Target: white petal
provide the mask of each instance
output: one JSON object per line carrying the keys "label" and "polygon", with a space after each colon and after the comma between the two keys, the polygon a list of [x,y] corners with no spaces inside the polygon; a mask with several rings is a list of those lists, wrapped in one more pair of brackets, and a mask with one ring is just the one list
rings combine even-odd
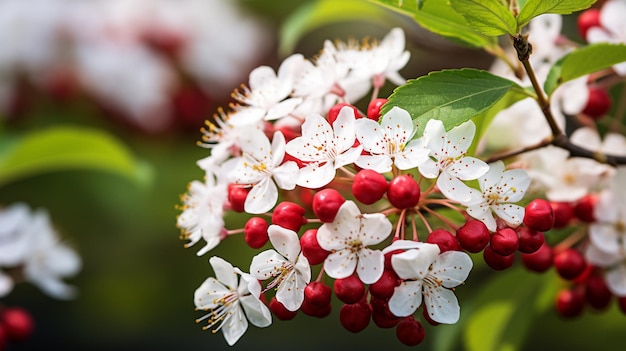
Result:
{"label": "white petal", "polygon": [[611,254],[615,254],[619,252],[620,246],[617,240],[621,240],[619,234],[614,226],[610,224],[591,224],[589,228],[589,236],[591,241],[595,246],[601,250]]}
{"label": "white petal", "polygon": [[217,307],[216,301],[223,297],[227,294],[231,292],[229,289],[216,279],[213,277],[209,277],[202,283],[200,287],[195,290],[194,295],[194,300],[195,306],[199,309],[212,309]]}
{"label": "white petal", "polygon": [[455,157],[455,155],[459,155],[466,152],[470,146],[473,140],[475,134],[476,128],[474,123],[470,120],[455,127],[448,131],[447,135],[451,145],[452,149],[448,148],[449,154],[451,157]]}
{"label": "white petal", "polygon": [[396,240],[392,242],[393,243],[382,250],[383,254],[397,250],[406,250],[416,248],[418,248],[424,245],[426,243],[410,240]]}
{"label": "white petal", "polygon": [[297,165],[294,161],[288,161],[273,170],[272,173],[273,177],[277,184],[281,189],[288,190],[294,190],[298,176],[300,171]]}
{"label": "white petal", "polygon": [[225,339],[229,346],[233,345],[238,341],[248,328],[248,322],[245,316],[241,307],[237,306],[235,308],[231,308],[230,311],[231,311],[226,318],[222,323],[222,331]]}
{"label": "white petal", "polygon": [[615,265],[623,259],[623,256],[618,253],[608,253],[599,249],[594,245],[587,245],[584,254],[587,261],[592,264],[601,267],[607,267]]}
{"label": "white petal", "polygon": [[209,261],[213,269],[216,278],[222,283],[233,290],[237,288],[238,284],[237,275],[235,272],[234,268],[230,263],[219,257],[214,256],[209,259]]}
{"label": "white petal", "polygon": [[418,165],[418,167],[420,174],[426,178],[431,179],[435,178],[439,175],[440,171],[440,169],[438,165],[439,164],[435,162],[431,159],[429,158],[425,160],[425,161]]}
{"label": "white petal", "polygon": [[620,297],[626,297],[626,264],[622,263],[617,268],[609,270],[606,274],[606,280],[608,287],[613,294]]}
{"label": "white petal", "polygon": [[523,220],[525,211],[524,207],[512,204],[502,204],[493,206],[493,209],[496,214],[510,225],[517,226],[521,224]]}
{"label": "white petal", "polygon": [[389,309],[395,316],[402,317],[412,315],[422,303],[422,283],[421,279],[416,281],[406,281],[395,288],[392,296],[389,301]]}
{"label": "white petal", "polygon": [[472,180],[477,179],[485,174],[489,170],[489,166],[483,161],[473,157],[463,157],[463,158],[455,162],[447,168],[447,171],[462,180]]}
{"label": "white petal", "polygon": [[278,191],[275,184],[271,179],[266,177],[258,183],[252,187],[251,191],[248,194],[244,205],[244,209],[247,213],[254,214],[259,214],[267,212],[275,205],[278,198]]}
{"label": "white petal", "polygon": [[266,280],[271,278],[278,274],[280,267],[286,265],[287,261],[279,254],[274,250],[266,250],[254,256],[251,263],[250,268],[250,274],[257,279],[262,280]]}
{"label": "white petal", "polygon": [[3,297],[9,294],[12,290],[14,286],[14,282],[12,278],[8,275],[4,274],[1,270],[0,273],[0,297]]}
{"label": "white petal", "polygon": [[271,149],[272,165],[274,168],[279,166],[282,162],[284,158],[286,142],[284,136],[281,131],[276,131],[273,135],[271,145]]}
{"label": "white petal", "polygon": [[433,264],[433,267],[431,273],[432,274],[441,280],[444,287],[449,288],[455,287],[463,283],[467,278],[473,266],[473,262],[467,253],[458,251],[448,251],[439,255]]}
{"label": "white petal", "polygon": [[382,154],[378,155],[360,155],[354,163],[361,168],[375,171],[379,173],[386,173],[391,171],[392,160],[390,155]]}
{"label": "white petal", "polygon": [[305,281],[294,272],[292,272],[285,278],[278,288],[276,295],[277,300],[289,311],[297,311],[302,305],[304,298],[304,289],[306,288],[307,282]]}
{"label": "white petal", "polygon": [[381,117],[381,127],[384,128],[389,139],[394,141],[398,141],[405,145],[413,136],[416,129],[410,115],[407,111],[396,106],[395,106],[388,112]]}
{"label": "white petal", "polygon": [[268,308],[260,299],[250,295],[240,297],[240,301],[242,306],[245,311],[247,318],[252,324],[258,327],[266,327],[270,325],[272,321],[271,313]]}
{"label": "white petal", "polygon": [[302,102],[302,98],[291,98],[283,101],[269,108],[265,116],[265,120],[273,120],[281,118],[289,115],[295,110],[296,106]]}
{"label": "white petal", "polygon": [[391,257],[391,263],[394,270],[399,277],[403,279],[422,279],[428,274],[430,265],[435,261],[440,251],[438,245],[425,244],[418,248],[405,251],[405,252],[396,254]]}
{"label": "white petal", "polygon": [[301,249],[298,235],[293,231],[282,227],[277,225],[270,225],[268,228],[268,233],[269,239],[272,244],[277,251],[291,262],[295,262],[295,261],[299,254]]}
{"label": "white petal", "polygon": [[334,167],[337,168],[342,167],[349,164],[355,163],[357,159],[361,156],[362,150],[362,145],[355,146],[357,147],[352,147],[341,153],[336,157]]}
{"label": "white petal", "polygon": [[472,196],[471,188],[462,182],[457,178],[445,171],[440,174],[437,180],[437,185],[442,194],[449,199],[462,203],[471,200]]}
{"label": "white petal", "polygon": [[425,304],[431,319],[439,323],[446,324],[453,324],[457,322],[460,316],[460,307],[457,299],[453,292],[453,291],[443,288],[434,288],[424,285],[424,302]]}
{"label": "white petal", "polygon": [[424,148],[423,146],[412,142],[412,146],[407,146],[402,152],[394,154],[394,162],[398,169],[402,170],[406,170],[418,167],[428,159],[429,150]]}
{"label": "white petal", "polygon": [[386,216],[380,213],[373,213],[371,214],[363,214],[361,220],[361,227],[359,236],[363,244],[367,246],[370,245],[374,245],[380,243],[388,237],[392,230],[392,224]]}
{"label": "white petal", "polygon": [[332,278],[338,279],[347,277],[353,274],[356,268],[357,264],[357,258],[356,254],[352,254],[349,250],[340,250],[335,252],[330,253],[324,262],[324,269],[327,274]]}
{"label": "white petal", "polygon": [[481,190],[484,190],[499,183],[500,180],[505,167],[503,161],[498,161],[489,164],[489,170],[482,176],[478,178],[479,186]]}
{"label": "white petal", "polygon": [[497,224],[491,212],[490,207],[485,203],[476,206],[468,207],[467,212],[470,216],[483,222],[486,226],[491,232],[495,232],[497,228]]}
{"label": "white petal", "polygon": [[443,124],[440,120],[432,119],[428,121],[426,126],[424,130],[423,136],[427,141],[427,147],[431,150],[431,154],[438,160],[444,157],[441,153],[444,149],[444,145],[446,141],[446,133]]}
{"label": "white petal", "polygon": [[357,273],[361,281],[366,284],[372,284],[379,280],[382,275],[384,267],[384,256],[380,250],[373,250],[366,248],[362,248],[358,253]]}
{"label": "white petal", "polygon": [[326,251],[340,250],[345,248],[344,240],[350,237],[355,237],[360,229],[360,218],[361,214],[356,204],[352,201],[347,200],[341,205],[333,222],[324,224],[318,229],[317,238],[319,245]]}
{"label": "white petal", "polygon": [[335,136],[335,140],[337,144],[337,149],[340,153],[352,147],[356,138],[356,126],[354,112],[352,108],[348,106],[344,106],[340,111],[334,123],[333,124],[333,128]]}
{"label": "white petal", "polygon": [[367,118],[362,118],[357,120],[356,121],[356,136],[363,147],[364,150],[375,154],[386,153],[386,142],[384,142],[385,136],[384,128],[376,122]]}
{"label": "white petal", "polygon": [[259,66],[249,73],[249,85],[252,90],[257,90],[262,88],[275,82],[277,78],[275,72],[271,67],[267,66]]}
{"label": "white petal", "polygon": [[336,174],[336,170],[332,162],[326,162],[321,166],[316,162],[307,165],[299,170],[299,172],[296,185],[311,189],[318,189],[330,183],[334,178]]}

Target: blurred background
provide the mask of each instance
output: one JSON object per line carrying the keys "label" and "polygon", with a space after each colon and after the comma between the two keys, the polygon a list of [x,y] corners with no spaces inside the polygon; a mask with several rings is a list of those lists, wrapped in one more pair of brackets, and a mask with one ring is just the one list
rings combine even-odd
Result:
{"label": "blurred background", "polygon": [[[194,320],[202,315],[194,310],[193,291],[212,273],[207,256],[197,257],[197,247],[185,249],[176,226],[177,207],[188,183],[204,176],[195,163],[209,152],[196,145],[203,122],[221,106],[228,106],[230,93],[247,79],[249,71],[262,64],[276,68],[287,54],[298,52],[310,58],[319,52],[325,39],[381,38],[393,27],[404,27],[412,56],[409,65],[401,72],[407,80],[441,68],[466,67],[488,68],[493,58],[481,51],[461,47],[424,31],[408,18],[365,1],[263,0],[88,0],[0,0],[0,148],[8,148],[9,141],[61,126],[103,132],[132,157],[141,175],[127,175],[97,166],[26,173],[0,185],[0,207],[19,202],[47,210],[60,235],[78,251],[84,265],[76,277],[67,280],[81,291],[75,300],[64,301],[51,298],[30,284],[19,284],[0,304],[28,308],[37,324],[30,340],[9,345],[8,350],[67,349],[114,350],[215,350],[228,348],[222,336],[203,330]],[[379,329],[372,324],[360,334],[349,333],[338,323],[338,306],[329,318],[319,319],[300,314],[293,321],[276,321],[267,329],[250,328],[234,349],[318,350],[328,347],[346,347],[363,350],[406,349],[396,340],[394,329]],[[485,311],[483,330],[505,328],[501,336],[522,349],[590,349],[623,341],[624,316],[613,307],[608,311],[566,321],[557,317],[550,308],[526,327],[490,319]],[[473,334],[473,343],[481,342],[482,329],[466,329],[465,318],[483,302],[518,293],[517,286],[543,279],[558,279],[550,272],[540,276],[517,268],[499,274],[479,265],[469,283],[456,290],[462,307],[462,321],[454,327],[427,326],[427,338],[421,349],[443,348],[458,349]],[[230,237],[210,254],[225,257],[245,265],[255,253],[247,249],[243,237]],[[530,293],[519,303],[553,303],[548,292],[539,297]],[[333,6],[360,7],[361,11],[329,11]]]}

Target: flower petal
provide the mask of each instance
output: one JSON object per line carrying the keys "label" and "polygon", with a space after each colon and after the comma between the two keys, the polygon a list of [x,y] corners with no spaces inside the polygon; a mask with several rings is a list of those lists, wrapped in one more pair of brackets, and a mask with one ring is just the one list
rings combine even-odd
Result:
{"label": "flower petal", "polygon": [[216,278],[225,285],[231,289],[234,290],[238,287],[238,278],[233,266],[225,260],[219,257],[214,256],[209,259],[209,261],[214,271]]}
{"label": "flower petal", "polygon": [[453,291],[443,288],[436,288],[425,285],[424,288],[424,302],[431,319],[439,323],[446,324],[453,324],[457,322],[460,316],[460,307],[457,299],[453,292]]}
{"label": "flower petal", "polygon": [[422,283],[421,279],[416,281],[406,281],[395,288],[392,296],[389,301],[389,309],[395,316],[402,317],[412,315],[420,306],[422,302]]}
{"label": "flower petal", "polygon": [[356,271],[361,281],[366,284],[372,284],[379,280],[382,275],[384,268],[384,256],[380,250],[373,250],[366,248],[362,248],[358,254],[358,261]]}
{"label": "flower petal", "polygon": [[473,262],[467,253],[458,251],[448,251],[439,255],[439,256],[432,265],[431,275],[432,274],[442,281],[443,286],[447,288],[455,287],[463,283],[467,278],[473,266]]}
{"label": "flower petal", "polygon": [[257,279],[261,280],[265,280],[269,279],[280,273],[279,272],[280,268],[289,262],[274,250],[266,250],[254,256],[251,263],[250,268],[250,274]]}
{"label": "flower petal", "polygon": [[336,170],[332,162],[326,162],[321,166],[316,161],[300,169],[299,172],[296,184],[302,187],[313,189],[318,189],[330,183],[334,178],[336,174]]}
{"label": "flower petal", "polygon": [[613,294],[620,297],[626,297],[626,264],[622,263],[615,268],[608,271],[605,277],[608,287]]}
{"label": "flower petal", "polygon": [[388,218],[383,213],[373,213],[371,214],[363,214],[360,223],[361,227],[359,237],[364,245],[374,245],[380,243],[388,237],[392,230],[392,225]]}
{"label": "flower petal", "polygon": [[440,175],[437,180],[437,185],[442,194],[449,199],[462,203],[467,202],[471,200],[472,196],[471,188],[454,176],[445,171],[443,171]]}
{"label": "flower petal", "polygon": [[379,154],[375,155],[360,155],[354,163],[361,168],[375,171],[379,173],[386,173],[391,171],[392,160],[390,156],[385,154]]}
{"label": "flower petal", "polygon": [[241,307],[237,306],[229,309],[230,311],[225,319],[221,324],[224,337],[229,346],[234,345],[241,337],[246,331],[248,327],[248,321],[245,316]]}
{"label": "flower petal", "polygon": [[298,235],[292,230],[287,229],[277,225],[272,224],[268,228],[268,233],[269,239],[272,244],[277,251],[291,262],[295,262],[301,249]]}
{"label": "flower petal", "polygon": [[225,286],[219,281],[213,277],[209,277],[202,283],[200,287],[195,290],[194,295],[194,302],[196,307],[203,310],[208,309],[212,309],[218,306],[215,302],[232,291]]}
{"label": "flower petal", "polygon": [[433,263],[439,254],[440,250],[437,245],[429,244],[425,244],[416,249],[411,249],[404,252],[396,254],[391,257],[391,263],[394,270],[399,277],[403,279],[409,279],[413,280],[418,279],[423,279],[428,274],[430,265]]}
{"label": "flower petal", "polygon": [[494,211],[498,216],[509,224],[509,225],[516,226],[520,225],[522,222],[524,217],[525,211],[524,207],[512,204],[499,204],[501,205],[496,205],[492,207]]}
{"label": "flower petal", "polygon": [[324,262],[324,269],[327,274],[332,278],[338,279],[345,278],[353,274],[356,268],[357,264],[357,256],[353,254],[348,250],[341,250],[330,253]]}
{"label": "flower petal", "polygon": [[248,194],[245,202],[244,203],[244,209],[247,213],[254,214],[259,214],[267,212],[275,205],[278,198],[278,191],[276,186],[272,180],[268,176],[255,185],[254,185]]}

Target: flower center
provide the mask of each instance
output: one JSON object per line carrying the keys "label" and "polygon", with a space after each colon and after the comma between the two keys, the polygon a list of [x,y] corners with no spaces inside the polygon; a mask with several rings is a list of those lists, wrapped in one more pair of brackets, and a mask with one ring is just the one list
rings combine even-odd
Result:
{"label": "flower center", "polygon": [[203,320],[208,319],[208,325],[203,326],[203,330],[207,330],[212,328],[216,325],[219,324],[216,328],[212,330],[212,333],[215,333],[219,331],[225,323],[229,320],[233,313],[233,307],[238,303],[239,297],[236,291],[231,291],[220,298],[214,299],[212,302],[218,306],[202,317],[196,320],[196,324],[197,323]]}

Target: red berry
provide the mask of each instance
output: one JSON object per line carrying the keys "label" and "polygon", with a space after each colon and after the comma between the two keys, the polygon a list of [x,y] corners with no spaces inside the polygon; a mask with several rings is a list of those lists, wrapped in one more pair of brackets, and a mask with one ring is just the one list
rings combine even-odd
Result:
{"label": "red berry", "polygon": [[297,314],[298,311],[290,311],[284,307],[284,305],[277,300],[275,296],[270,300],[269,308],[276,317],[281,320],[290,320],[294,318]]}
{"label": "red berry", "polygon": [[377,121],[380,119],[381,113],[381,108],[388,100],[384,98],[376,98],[378,99],[374,99],[368,104],[367,117],[370,119]]}
{"label": "red berry", "polygon": [[35,324],[30,313],[26,309],[18,307],[5,307],[0,313],[0,323],[6,331],[9,340],[16,341],[23,341],[29,338],[33,333]]}
{"label": "red berry", "polygon": [[310,265],[316,265],[324,262],[325,258],[331,253],[322,248],[317,240],[317,229],[310,229],[305,231],[301,237],[300,242],[302,254],[306,257]]}
{"label": "red berry", "polygon": [[597,201],[597,196],[593,194],[588,194],[577,201],[574,206],[574,213],[577,218],[582,221],[587,223],[591,223],[595,222],[595,214],[594,216],[595,205]]}
{"label": "red berry", "polygon": [[578,17],[577,20],[577,25],[578,31],[580,35],[583,39],[586,39],[586,36],[589,29],[593,27],[601,27],[600,18],[600,10],[594,8],[583,11]]}
{"label": "red berry", "polygon": [[387,270],[392,270],[393,272],[393,267],[391,261],[391,257],[396,254],[404,252],[404,250],[398,250],[400,249],[396,250],[395,250],[387,252],[384,255],[384,269]]}
{"label": "red berry", "polygon": [[559,314],[563,317],[568,318],[573,318],[579,316],[582,312],[584,308],[585,301],[584,290],[580,287],[577,286],[572,289],[566,289],[559,292],[557,296],[556,303],[556,309]]}
{"label": "red berry", "polygon": [[587,263],[582,255],[579,251],[572,248],[568,248],[564,250],[555,254],[554,261],[554,265],[557,272],[561,277],[568,280],[572,280],[576,278],[585,271],[587,267]]}
{"label": "red berry", "polygon": [[287,201],[283,201],[277,205],[272,214],[272,223],[280,226],[287,229],[297,232],[300,230],[301,226],[307,223],[307,219],[304,217],[305,211],[306,212],[304,208],[298,204],[291,202]]}
{"label": "red berry", "polygon": [[532,253],[521,253],[521,259],[523,264],[528,270],[536,272],[541,273],[546,271],[552,266],[554,257],[553,250],[545,241],[539,249]]}
{"label": "red berry", "polygon": [[572,206],[569,202],[550,202],[553,209],[554,217],[554,221],[553,228],[559,229],[568,226],[574,216],[574,210]]}
{"label": "red berry", "polygon": [[324,306],[330,304],[332,296],[332,291],[330,287],[321,282],[314,281],[310,283],[305,287],[304,294],[304,299],[308,301],[311,305]]}
{"label": "red berry", "polygon": [[266,220],[260,217],[251,217],[246,223],[244,227],[245,240],[248,245],[252,248],[256,249],[260,248],[266,244],[269,238],[268,235],[268,224]]}
{"label": "red berry", "polygon": [[419,344],[424,340],[425,336],[425,330],[421,323],[415,320],[413,316],[407,316],[401,320],[396,329],[396,335],[399,341],[404,344],[408,346],[415,346]]}
{"label": "red berry", "polygon": [[517,230],[519,237],[519,246],[518,250],[523,253],[529,254],[534,252],[542,246],[545,241],[545,237],[543,233],[534,230],[530,228],[525,226],[520,226]]}
{"label": "red berry", "polygon": [[420,189],[419,185],[412,176],[406,174],[404,175],[400,175],[391,180],[387,189],[387,198],[393,206],[399,209],[405,209],[415,207],[419,201],[420,195]]}
{"label": "red berry", "polygon": [[244,212],[244,205],[248,194],[251,188],[238,184],[232,183],[228,185],[228,200],[230,204],[231,209],[236,212]]}
{"label": "red berry", "polygon": [[358,172],[353,180],[352,189],[353,194],[357,200],[367,205],[372,204],[381,199],[387,190],[388,184],[384,176],[379,173],[372,170],[365,169]]}
{"label": "red berry", "polygon": [[490,242],[491,249],[496,253],[503,256],[507,256],[512,254],[519,249],[519,238],[517,232],[511,228],[506,227],[496,231],[491,237]]}
{"label": "red berry", "polygon": [[426,241],[427,243],[436,244],[439,246],[441,253],[448,251],[461,251],[461,247],[456,237],[450,232],[444,229],[439,228],[431,232],[428,237]]}
{"label": "red berry", "polygon": [[585,107],[582,112],[592,118],[596,120],[604,116],[610,109],[612,105],[612,100],[610,96],[606,90],[595,87],[588,87],[588,91],[589,95],[587,103]]}
{"label": "red berry", "polygon": [[484,223],[478,220],[470,219],[464,225],[457,229],[456,233],[456,237],[461,247],[467,251],[472,253],[476,253],[482,251],[490,241],[490,235],[489,231]]}
{"label": "red berry", "polygon": [[342,108],[347,106],[348,107],[352,108],[354,112],[355,118],[359,118],[361,115],[360,111],[354,106],[350,104],[346,103],[338,103],[329,109],[329,111],[327,115],[327,119],[329,123],[329,124],[333,124],[337,118]]}
{"label": "red berry", "polygon": [[301,306],[301,310],[304,314],[315,317],[319,318],[323,318],[329,316],[332,311],[332,305],[330,304],[322,306],[315,305],[305,300]]}
{"label": "red berry", "polygon": [[384,269],[380,279],[374,283],[369,286],[369,291],[371,295],[381,299],[389,299],[393,295],[395,288],[399,283],[399,279],[396,273],[391,269]]}
{"label": "red berry", "polygon": [[358,276],[354,274],[345,278],[340,278],[335,280],[333,285],[335,294],[341,301],[348,304],[352,304],[357,302],[363,298],[365,292],[365,288],[364,284],[358,277]]}
{"label": "red berry", "polygon": [[543,232],[549,230],[553,227],[554,223],[554,215],[553,210],[551,204],[547,200],[541,199],[533,199],[525,208],[524,224],[534,230]]}
{"label": "red berry", "polygon": [[336,190],[331,188],[327,188],[320,191],[315,194],[313,198],[312,208],[314,213],[322,222],[329,223],[333,221],[341,205],[345,202],[345,198]]}
{"label": "red berry", "polygon": [[339,317],[341,325],[350,332],[357,333],[365,329],[369,324],[371,317],[371,309],[369,304],[367,304],[363,299],[358,302],[354,304],[344,304],[340,310],[340,315]]}
{"label": "red berry", "polygon": [[495,252],[491,247],[492,246],[487,246],[483,251],[483,258],[486,263],[490,267],[495,270],[504,270],[511,267],[514,263],[515,255],[513,254],[508,255],[504,256]]}
{"label": "red berry", "polygon": [[613,296],[612,292],[609,289],[603,276],[594,274],[587,278],[585,285],[585,293],[586,299],[590,306],[598,310],[602,310],[608,307],[610,303]]}
{"label": "red berry", "polygon": [[372,319],[374,323],[377,326],[381,328],[391,328],[396,326],[400,322],[401,318],[396,316],[389,310],[388,301],[387,299],[379,299],[372,296],[370,298],[370,305],[372,309]]}

